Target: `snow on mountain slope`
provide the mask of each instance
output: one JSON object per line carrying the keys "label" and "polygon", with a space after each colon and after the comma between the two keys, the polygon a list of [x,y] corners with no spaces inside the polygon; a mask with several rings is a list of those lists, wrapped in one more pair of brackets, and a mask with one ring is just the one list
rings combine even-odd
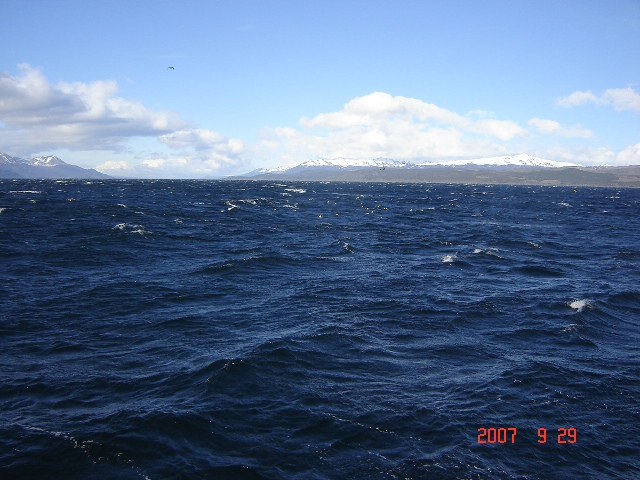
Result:
{"label": "snow on mountain slope", "polygon": [[56,156],[43,156],[26,159],[18,157],[13,157],[7,154],[0,152],[0,178],[89,178],[109,178],[109,176],[92,169],[87,169],[74,165],[66,163]]}
{"label": "snow on mountain slope", "polygon": [[507,166],[517,166],[540,167],[548,168],[577,167],[581,165],[567,162],[560,162],[548,160],[532,156],[523,153],[518,155],[497,157],[490,157],[475,159],[419,163],[418,166],[465,166],[472,165],[500,167]]}
{"label": "snow on mountain slope", "polygon": [[54,156],[42,156],[40,157],[34,157],[29,160],[33,165],[38,166],[50,166],[48,167],[63,165],[68,165],[58,157]]}
{"label": "snow on mountain slope", "polygon": [[36,166],[43,167],[51,167],[63,165],[68,165],[58,157],[54,156],[45,156],[35,157],[28,159],[17,157],[13,157],[9,155],[4,153],[0,153],[0,164],[18,164]]}
{"label": "snow on mountain slope", "polygon": [[309,160],[297,165],[290,167],[279,167],[271,169],[260,169],[255,171],[255,173],[281,173],[311,168],[327,168],[342,169],[367,168],[395,168],[410,167],[415,165],[405,161],[397,161],[389,159],[356,159],[340,157],[332,159],[317,159]]}
{"label": "snow on mountain slope", "polygon": [[551,168],[570,167],[576,167],[581,165],[571,163],[548,160],[522,153],[513,156],[491,157],[473,159],[446,161],[413,163],[406,161],[399,161],[388,159],[354,159],[341,157],[332,159],[317,159],[309,160],[292,167],[279,167],[271,169],[259,169],[249,173],[254,174],[296,172],[301,170],[317,168],[349,169],[366,168],[417,168],[433,166],[474,166],[501,167],[514,166]]}
{"label": "snow on mountain slope", "polygon": [[6,154],[0,152],[0,165],[5,164],[11,163],[13,158],[13,157],[10,156]]}
{"label": "snow on mountain slope", "polygon": [[333,167],[344,168],[367,167],[400,167],[407,166],[407,162],[400,162],[388,159],[355,159],[340,157],[341,158],[329,159],[322,159],[310,160],[299,165],[299,167]]}

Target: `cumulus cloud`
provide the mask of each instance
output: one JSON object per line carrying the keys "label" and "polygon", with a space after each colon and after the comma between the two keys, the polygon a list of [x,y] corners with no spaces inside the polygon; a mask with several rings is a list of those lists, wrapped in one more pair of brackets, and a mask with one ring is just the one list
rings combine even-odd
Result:
{"label": "cumulus cloud", "polygon": [[616,163],[623,165],[640,165],[640,143],[629,146],[617,154],[616,159]]}
{"label": "cumulus cloud", "polygon": [[[186,163],[198,162],[202,164],[202,168],[206,170],[216,170],[227,166],[239,165],[243,159],[242,155],[245,150],[245,146],[243,142],[237,139],[230,139],[214,131],[203,129],[194,129],[190,130],[181,130],[160,136],[158,140],[171,148],[178,149],[190,160]],[[184,156],[180,158],[184,161]]]}
{"label": "cumulus cloud", "polygon": [[235,157],[244,151],[244,145],[242,141],[235,139],[230,139],[214,131],[203,129],[193,129],[191,130],[181,130],[160,136],[159,139],[162,143],[174,148],[192,148],[197,151],[204,151],[215,152],[228,158],[227,163],[236,163]]}
{"label": "cumulus cloud", "polygon": [[118,174],[124,174],[124,172],[129,172],[133,170],[134,166],[129,163],[125,161],[110,160],[103,163],[96,167],[100,171],[105,172],[115,172]]}
{"label": "cumulus cloud", "polygon": [[472,132],[495,137],[501,140],[510,140],[516,137],[525,136],[525,130],[516,123],[511,121],[503,121],[492,119],[483,119],[470,123],[467,129]]}
{"label": "cumulus cloud", "polygon": [[[102,157],[103,163],[96,168],[106,173],[127,176],[190,178],[238,173],[248,162],[249,157],[279,165],[297,163],[315,157],[389,158],[402,159],[443,159],[491,156],[526,150],[528,141],[539,134],[567,137],[590,138],[593,132],[579,126],[565,126],[552,119],[532,118],[524,126],[491,112],[476,110],[461,114],[419,99],[376,92],[352,99],[339,110],[301,118],[297,127],[280,127],[263,129],[261,142],[249,145],[211,130],[196,127],[172,112],[149,109],[138,101],[121,97],[117,82],[109,80],[52,83],[38,70],[25,63],[19,66],[20,73],[14,76],[0,72],[0,147],[12,155],[27,156],[31,154],[59,150],[116,152]],[[630,88],[606,90],[601,96],[579,91],[557,101],[557,105],[568,108],[590,103],[610,106],[617,110],[640,111],[640,95]],[[579,163],[597,163],[592,160],[609,158],[609,163],[638,163],[638,145],[633,145],[617,153],[597,150],[562,152],[549,157],[561,160],[563,155],[574,155],[567,160]],[[134,159],[123,152],[130,152],[130,143],[141,138],[149,138],[159,142],[162,152],[144,153]]]}
{"label": "cumulus cloud", "polygon": [[527,123],[537,129],[540,133],[557,135],[565,137],[577,137],[588,138],[594,135],[592,131],[581,127],[565,127],[558,122],[553,120],[536,118],[532,118]]}
{"label": "cumulus cloud", "polygon": [[19,66],[22,75],[14,76],[4,73],[0,74],[0,116],[3,124],[0,128],[0,138],[4,147],[17,154],[27,151],[40,151],[64,148],[71,150],[118,150],[123,148],[123,143],[131,137],[161,135],[182,127],[187,124],[171,112],[150,110],[137,101],[118,97],[118,84],[111,80],[82,83],[78,82],[51,84],[41,72],[27,64],[23,64]]}
{"label": "cumulus cloud", "polygon": [[26,156],[36,152],[48,152],[56,150],[124,152],[130,139],[145,137],[154,138],[174,151],[174,155],[152,155],[137,163],[125,160],[109,160],[96,167],[106,173],[148,176],[183,176],[214,175],[216,170],[240,163],[245,146],[240,140],[230,139],[210,130],[194,128],[173,112],[147,109],[141,102],[118,96],[119,88],[117,82],[110,80],[101,80],[88,83],[77,82],[52,84],[40,71],[27,64],[19,65],[20,75],[14,76],[0,72],[0,146],[10,154]]}
{"label": "cumulus cloud", "polygon": [[586,103],[596,103],[598,98],[589,91],[584,92],[580,91],[577,91],[572,93],[568,96],[557,100],[555,105],[559,106],[569,108],[585,104]]}
{"label": "cumulus cloud", "polygon": [[0,116],[6,125],[26,128],[32,125],[46,125],[55,124],[55,117],[70,117],[75,115],[83,109],[81,101],[66,94],[58,89],[54,88],[40,72],[26,64],[18,66],[23,73],[22,77],[13,77],[0,71]]}
{"label": "cumulus cloud", "polygon": [[479,116],[477,110],[465,116],[419,99],[391,95],[383,92],[376,92],[351,100],[339,111],[319,114],[312,118],[303,117],[300,121],[300,129],[272,129],[264,134],[263,147],[284,149],[283,157],[292,159],[311,156],[330,157],[390,157],[400,159],[462,157],[505,152],[509,151],[504,142],[526,135],[526,130],[513,121],[485,118],[486,111]]}
{"label": "cumulus cloud", "polygon": [[624,89],[610,89],[604,92],[601,98],[601,100],[604,104],[613,106],[616,111],[629,110],[640,112],[640,95],[630,88]]}
{"label": "cumulus cloud", "polygon": [[342,129],[354,127],[369,127],[378,128],[389,123],[411,125],[418,129],[436,125],[444,125],[496,137],[502,139],[510,139],[524,134],[524,130],[514,122],[489,119],[474,120],[469,116],[465,117],[445,109],[418,99],[396,96],[381,92],[375,92],[368,95],[356,98],[347,103],[340,112],[322,113],[311,119],[302,118],[300,124],[304,127],[324,127],[330,129]]}
{"label": "cumulus cloud", "polygon": [[[348,101],[341,110],[320,113],[313,117],[301,117],[298,128],[283,127],[262,130],[261,149],[254,148],[254,152],[274,165],[293,165],[310,158],[324,157],[373,158],[382,157],[411,160],[424,159],[457,159],[500,155],[523,151],[550,159],[588,165],[624,165],[640,163],[640,144],[630,146],[618,151],[589,144],[577,145],[573,142],[563,147],[559,138],[592,139],[595,135],[590,129],[577,125],[569,126],[552,119],[532,118],[523,126],[513,121],[496,118],[496,113],[478,110],[460,114],[418,99],[391,95],[383,92],[376,92]],[[599,98],[587,92],[576,92],[566,99],[566,105],[596,101],[627,109],[634,108],[635,92],[628,90],[609,90]],[[539,143],[541,135],[556,137],[556,143],[544,146]]]}
{"label": "cumulus cloud", "polygon": [[424,122],[431,120],[439,123],[459,125],[465,123],[465,119],[457,114],[417,99],[398,96],[394,97],[384,92],[375,92],[365,96],[356,98],[345,104],[343,110],[336,112],[320,114],[310,120],[305,118],[301,119],[301,125],[307,127],[321,126],[328,128],[344,128],[356,126],[369,126],[379,124],[382,120],[397,119],[409,120],[414,119]]}
{"label": "cumulus cloud", "polygon": [[577,91],[572,93],[566,97],[557,100],[556,105],[561,107],[570,108],[582,105],[587,103],[591,103],[599,105],[611,106],[617,111],[631,110],[632,111],[640,112],[640,95],[631,88],[625,88],[623,89],[608,89],[602,95],[598,96],[589,91]]}
{"label": "cumulus cloud", "polygon": [[569,146],[555,145],[548,148],[544,154],[549,158],[560,161],[566,161],[589,166],[597,166],[604,165],[615,166],[640,165],[640,142],[626,147],[618,151],[607,147],[581,146]]}
{"label": "cumulus cloud", "polygon": [[216,132],[205,129],[183,129],[159,136],[158,141],[170,149],[171,153],[152,153],[140,158],[136,164],[126,161],[106,161],[95,168],[104,173],[119,176],[132,176],[158,178],[191,178],[212,177],[232,173],[234,168],[245,163],[246,146],[240,140],[228,138]]}

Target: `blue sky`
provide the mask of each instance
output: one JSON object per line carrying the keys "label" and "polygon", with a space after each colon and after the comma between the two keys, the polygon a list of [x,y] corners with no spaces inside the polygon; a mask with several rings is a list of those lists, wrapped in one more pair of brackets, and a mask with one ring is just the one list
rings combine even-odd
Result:
{"label": "blue sky", "polygon": [[549,159],[584,164],[640,164],[640,0],[424,1],[393,0],[255,1],[149,1],[1,0],[0,15],[3,19],[0,54],[0,151],[19,157],[53,153],[70,163],[99,169],[113,175],[176,178],[215,177],[295,163],[321,157],[386,158],[417,160],[476,158],[524,152]]}

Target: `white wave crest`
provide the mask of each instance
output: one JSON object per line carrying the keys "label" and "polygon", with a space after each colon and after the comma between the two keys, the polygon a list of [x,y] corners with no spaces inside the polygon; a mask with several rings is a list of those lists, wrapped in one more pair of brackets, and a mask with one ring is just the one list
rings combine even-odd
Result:
{"label": "white wave crest", "polygon": [[133,233],[141,235],[146,235],[152,233],[148,230],[142,225],[135,224],[135,225],[123,223],[119,223],[114,226],[111,230],[117,230],[125,232]]}
{"label": "white wave crest", "polygon": [[579,300],[574,300],[568,303],[568,306],[573,309],[577,312],[581,312],[587,307],[591,304],[590,303],[588,299],[581,299]]}
{"label": "white wave crest", "polygon": [[562,330],[564,332],[577,332],[579,329],[579,325],[577,324],[568,324],[570,325],[566,325]]}

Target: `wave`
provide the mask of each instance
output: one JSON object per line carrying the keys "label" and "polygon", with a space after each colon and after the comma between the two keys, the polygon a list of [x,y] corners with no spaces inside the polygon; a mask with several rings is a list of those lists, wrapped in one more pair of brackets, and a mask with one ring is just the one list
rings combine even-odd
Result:
{"label": "wave", "polygon": [[585,308],[589,307],[591,304],[590,300],[586,299],[581,299],[577,300],[574,300],[568,303],[568,306],[573,309],[578,313],[582,312]]}
{"label": "wave", "polygon": [[258,255],[237,259],[227,259],[215,262],[206,266],[200,267],[191,273],[198,275],[213,275],[222,273],[250,271],[250,270],[261,271],[267,271],[277,269],[284,269],[298,266],[300,259],[293,256],[282,255],[278,254],[273,254],[269,255]]}
{"label": "wave", "polygon": [[145,226],[137,224],[118,223],[111,229],[125,233],[131,233],[140,235],[145,236],[149,235],[154,232],[149,231]]}
{"label": "wave", "polygon": [[520,267],[515,267],[513,271],[526,276],[533,277],[563,277],[566,275],[564,271],[558,268],[554,268],[542,265],[527,265]]}
{"label": "wave", "polygon": [[[604,199],[610,192],[488,186],[284,183],[147,181],[0,183],[4,190],[42,190],[45,195],[2,195],[0,235],[2,314],[0,361],[0,477],[7,478],[445,478],[532,478],[554,458],[557,478],[627,478],[638,474],[636,442],[640,304],[637,227],[638,190],[621,190],[616,201]],[[579,445],[537,444],[537,428],[576,427],[579,431]],[[513,445],[478,445],[477,428],[518,427],[518,442]],[[550,205],[570,197],[572,208]]]}

